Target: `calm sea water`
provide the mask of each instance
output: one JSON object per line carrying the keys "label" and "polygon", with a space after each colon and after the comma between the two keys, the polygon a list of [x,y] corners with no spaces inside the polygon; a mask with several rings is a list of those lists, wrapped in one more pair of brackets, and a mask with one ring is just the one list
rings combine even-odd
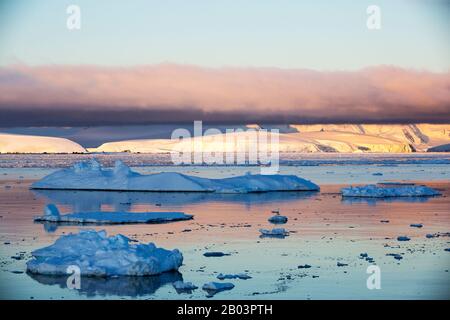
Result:
{"label": "calm sea water", "polygon": [[[426,238],[427,233],[445,233],[450,231],[450,165],[442,161],[401,164],[384,161],[351,163],[345,162],[323,165],[290,165],[281,167],[281,173],[296,174],[320,184],[321,192],[290,192],[240,195],[225,195],[174,193],[81,192],[67,191],[33,191],[28,189],[31,183],[61,166],[58,161],[39,167],[33,159],[28,167],[21,165],[4,165],[0,170],[0,298],[29,299],[204,299],[207,293],[198,288],[191,294],[178,294],[171,285],[176,280],[190,281],[200,287],[207,282],[216,280],[217,273],[233,273],[246,272],[253,277],[248,280],[229,280],[236,285],[233,290],[216,294],[212,299],[382,299],[450,298],[450,252],[444,250],[450,246],[448,237]],[[66,279],[25,274],[25,265],[32,250],[52,244],[61,234],[79,231],[77,226],[60,226],[33,223],[32,217],[40,214],[46,203],[56,203],[62,212],[85,210],[180,211],[195,215],[194,220],[166,224],[148,225],[98,226],[92,228],[107,230],[108,234],[121,233],[138,241],[151,242],[168,249],[179,248],[184,255],[184,262],[178,273],[167,273],[157,277],[102,279],[82,278],[81,290],[71,290],[66,287]],[[430,198],[377,200],[344,200],[338,193],[342,185],[370,183],[388,180],[420,181],[441,191],[443,196]],[[208,177],[222,177],[242,174],[247,171],[258,172],[257,167],[187,167],[143,166],[138,164],[135,170],[145,173],[175,171]],[[292,233],[284,239],[260,239],[258,229],[272,227],[267,220],[275,208],[290,219],[284,227]],[[381,271],[381,290],[369,290],[366,285],[367,267],[372,264],[379,266]],[[223,251],[232,255],[218,258],[207,258],[202,255],[206,251]],[[375,260],[373,264],[359,258],[360,253],[366,253]],[[399,242],[395,239],[402,234],[412,238],[406,242]],[[402,254],[403,260],[395,260],[389,253]],[[423,223],[423,228],[411,228],[411,223]],[[14,161],[2,155],[0,163]],[[305,263],[312,266],[307,269],[297,268]],[[73,159],[64,159],[64,165],[70,164]],[[337,262],[349,264],[338,268]],[[21,158],[20,164],[31,160]]]}

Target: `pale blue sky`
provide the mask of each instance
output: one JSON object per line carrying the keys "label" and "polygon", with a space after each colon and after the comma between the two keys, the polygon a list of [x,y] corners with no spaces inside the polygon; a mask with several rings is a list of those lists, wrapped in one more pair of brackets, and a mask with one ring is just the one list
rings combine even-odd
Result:
{"label": "pale blue sky", "polygon": [[[84,64],[126,66],[166,62],[191,64],[205,66],[263,66],[289,68],[307,68],[321,70],[352,70],[375,65],[385,64],[443,72],[450,70],[450,1],[386,0],[359,1],[329,0],[304,1],[296,0],[248,0],[242,1],[218,0],[132,0],[128,1],[106,0],[73,0],[69,1],[33,0],[0,0],[0,66],[21,63],[34,65],[51,64]],[[382,30],[370,31],[366,28],[366,7],[372,4],[380,5],[382,12]],[[69,31],[66,27],[66,7],[70,4],[80,5],[82,17],[82,27],[80,31]]]}

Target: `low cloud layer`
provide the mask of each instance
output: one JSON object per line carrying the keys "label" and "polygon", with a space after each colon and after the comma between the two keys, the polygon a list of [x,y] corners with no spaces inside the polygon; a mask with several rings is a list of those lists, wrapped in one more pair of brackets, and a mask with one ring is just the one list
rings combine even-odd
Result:
{"label": "low cloud layer", "polygon": [[181,122],[200,120],[215,122],[314,123],[341,123],[450,122],[450,73],[435,73],[382,66],[351,72],[325,72],[297,69],[293,70],[269,68],[221,68],[215,69],[181,65],[163,64],[152,66],[113,68],[90,66],[18,66],[0,69],[0,126],[132,124],[167,122]]}

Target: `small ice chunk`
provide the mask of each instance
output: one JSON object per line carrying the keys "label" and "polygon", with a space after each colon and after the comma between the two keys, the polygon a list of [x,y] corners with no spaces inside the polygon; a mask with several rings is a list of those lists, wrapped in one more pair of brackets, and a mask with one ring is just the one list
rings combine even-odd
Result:
{"label": "small ice chunk", "polygon": [[270,230],[268,229],[259,229],[261,236],[272,237],[284,237],[289,235],[289,232],[287,231],[283,228],[275,228]]}
{"label": "small ice chunk", "polygon": [[288,220],[289,219],[285,216],[283,216],[278,214],[269,218],[268,221],[274,224],[285,224]]}
{"label": "small ice chunk", "polygon": [[410,239],[409,237],[405,236],[398,236],[397,239],[397,241],[409,241]]}
{"label": "small ice chunk", "polygon": [[251,279],[252,277],[244,273],[232,274],[224,274],[220,273],[217,277],[219,280],[230,279],[239,279],[244,280]]}
{"label": "small ice chunk", "polygon": [[214,282],[210,282],[203,285],[202,289],[206,291],[211,295],[213,295],[217,293],[222,291],[229,290],[233,289],[235,287],[234,284],[225,282],[224,283]]}
{"label": "small ice chunk", "polygon": [[190,282],[177,281],[173,283],[173,287],[175,288],[178,293],[185,292],[190,292],[193,290],[197,289],[198,287],[194,285],[194,284]]}
{"label": "small ice chunk", "polygon": [[398,260],[402,260],[403,258],[403,256],[399,254],[395,253],[390,253],[386,254],[386,256],[390,256],[394,257],[394,259]]}
{"label": "small ice chunk", "polygon": [[229,253],[217,252],[205,252],[203,255],[206,257],[218,257],[227,256],[231,255]]}

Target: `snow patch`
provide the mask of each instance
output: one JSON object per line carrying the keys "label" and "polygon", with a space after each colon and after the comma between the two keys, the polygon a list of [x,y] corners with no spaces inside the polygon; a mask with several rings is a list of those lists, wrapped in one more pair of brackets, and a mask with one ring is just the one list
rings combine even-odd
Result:
{"label": "snow patch", "polygon": [[289,235],[289,231],[288,233],[284,228],[275,228],[270,230],[268,229],[260,229],[261,236],[266,237],[284,237]]}

